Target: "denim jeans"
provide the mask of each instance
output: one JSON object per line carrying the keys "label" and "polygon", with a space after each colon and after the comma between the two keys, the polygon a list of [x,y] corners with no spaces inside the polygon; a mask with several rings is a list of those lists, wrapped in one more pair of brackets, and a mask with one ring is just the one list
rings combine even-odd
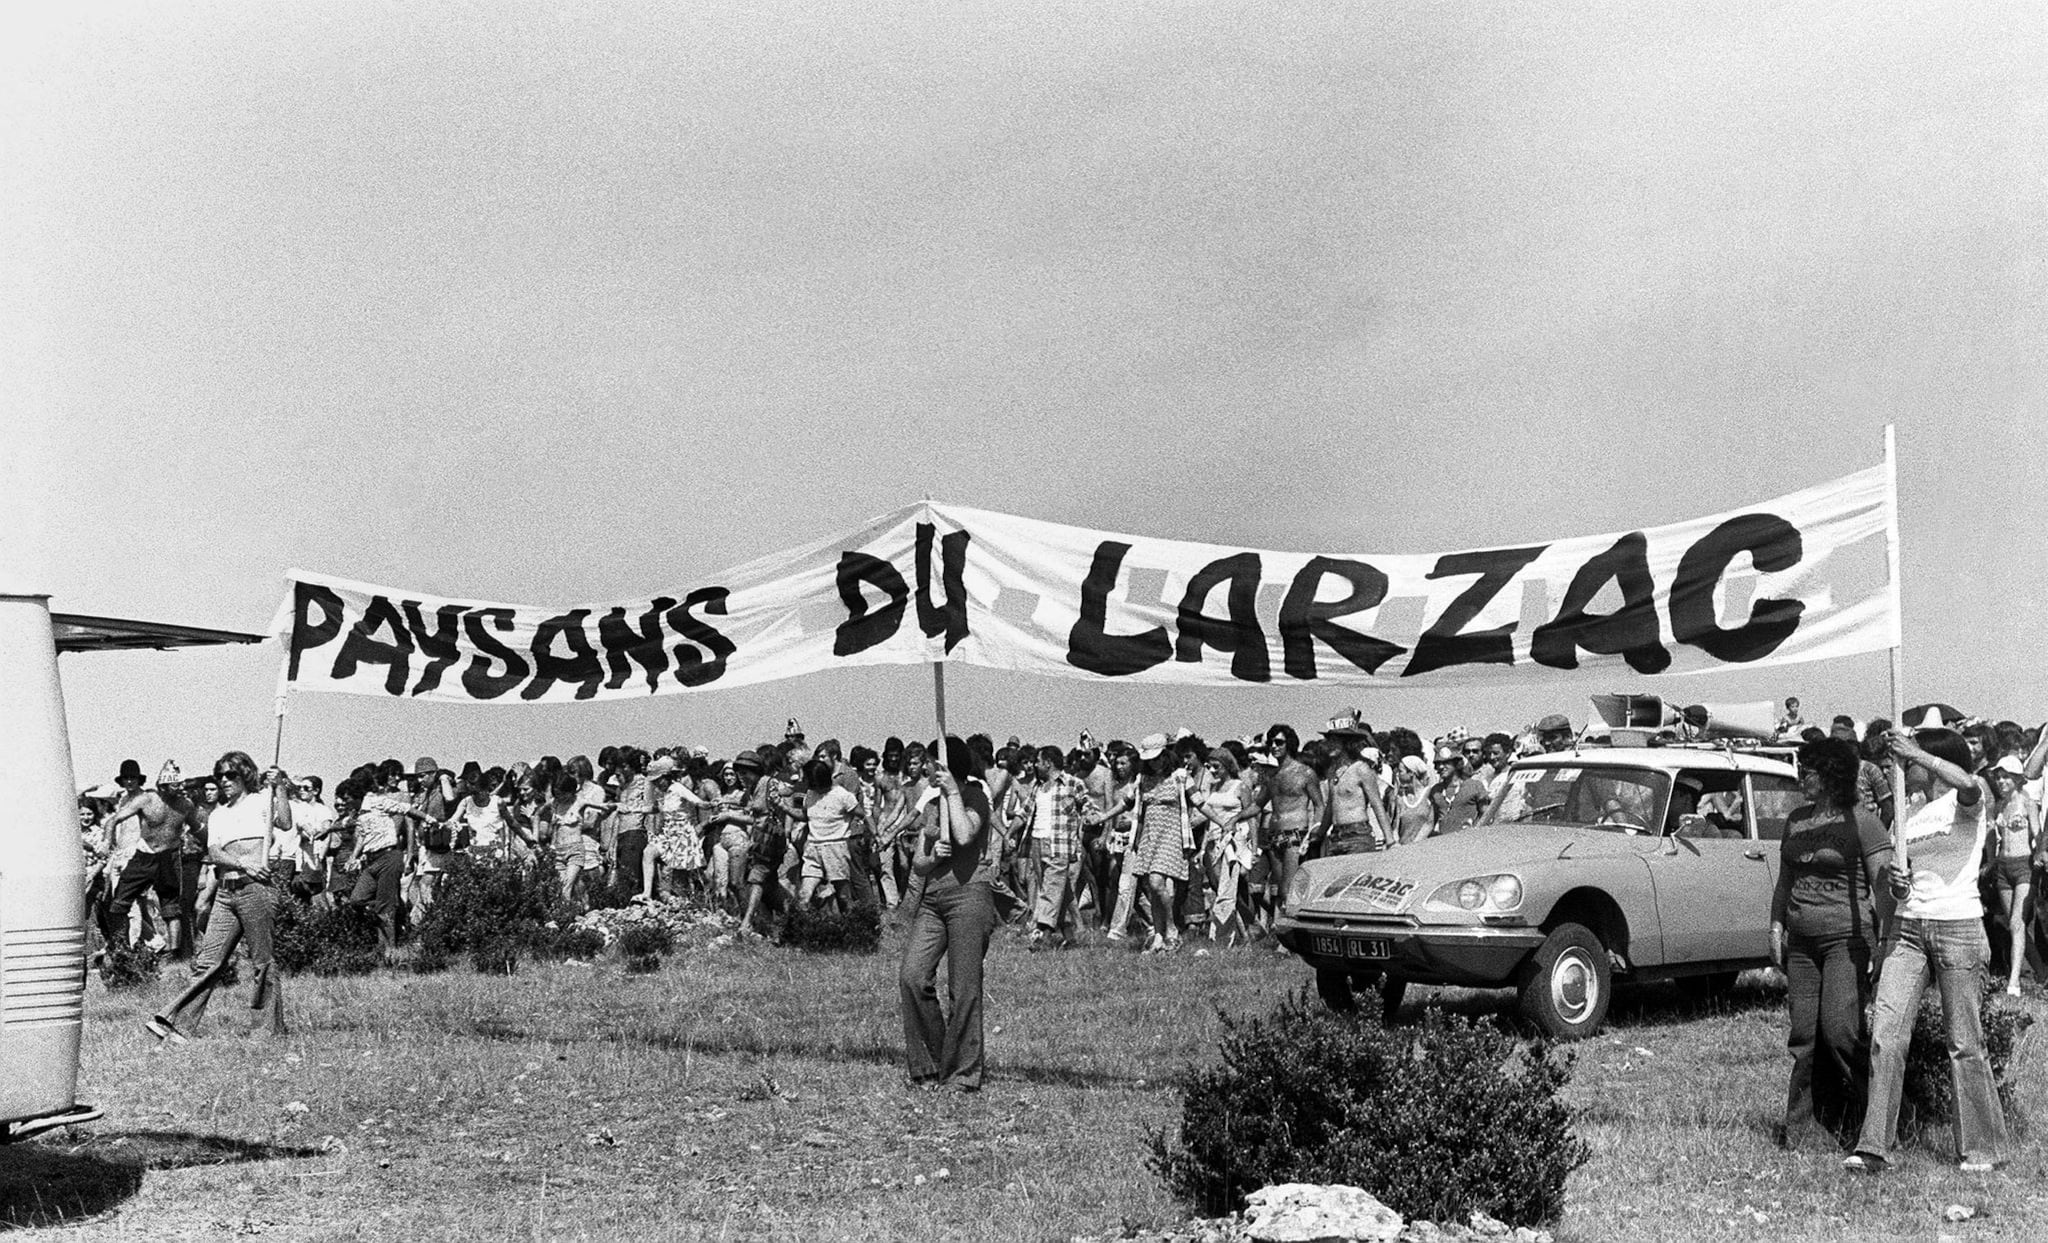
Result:
{"label": "denim jeans", "polygon": [[[955,884],[927,884],[906,940],[899,975],[900,998],[909,1078],[919,1082],[937,1080],[967,1090],[979,1090],[984,1073],[983,972],[985,954],[997,920],[992,892],[988,883]],[[936,972],[942,956],[948,960],[949,1011],[942,1015],[937,999]]]}
{"label": "denim jeans", "polygon": [[1871,1041],[1872,1068],[1867,1110],[1855,1151],[1885,1158],[1894,1146],[1906,1060],[1916,1017],[1930,975],[1940,991],[1955,1104],[1954,1135],[1958,1155],[1965,1161],[2002,1161],[2010,1148],[2005,1118],[1984,1048],[1979,1013],[1989,955],[1988,941],[1980,920],[1951,921],[1899,919],[1879,977]]}
{"label": "denim jeans", "polygon": [[1868,1044],[1864,1015],[1869,996],[1867,983],[1872,948],[1864,937],[1846,931],[1824,936],[1792,935],[1786,939],[1785,964],[1790,1031],[1788,1045],[1793,1061],[1784,1121],[1788,1148],[1834,1148],[1837,1128],[1860,1128],[1867,1100]]}
{"label": "denim jeans", "polygon": [[278,897],[275,887],[265,882],[222,883],[209,923],[205,941],[194,968],[194,980],[164,1013],[176,1026],[190,1036],[199,1025],[240,940],[247,937],[254,976],[250,1004],[258,1028],[276,1036],[285,1034],[281,979],[272,957],[272,934]]}
{"label": "denim jeans", "polygon": [[1120,935],[1128,933],[1136,906],[1136,898],[1141,878],[1130,852],[1121,852],[1113,856],[1116,881],[1114,907],[1109,924],[1109,932]]}

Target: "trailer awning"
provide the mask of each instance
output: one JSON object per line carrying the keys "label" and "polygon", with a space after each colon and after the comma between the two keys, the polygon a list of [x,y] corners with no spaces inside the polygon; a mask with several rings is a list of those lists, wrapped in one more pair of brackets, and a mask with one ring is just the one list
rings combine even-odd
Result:
{"label": "trailer awning", "polygon": [[175,625],[164,623],[61,613],[54,613],[51,618],[58,652],[130,650],[161,650],[184,647],[261,643],[267,639],[265,635]]}

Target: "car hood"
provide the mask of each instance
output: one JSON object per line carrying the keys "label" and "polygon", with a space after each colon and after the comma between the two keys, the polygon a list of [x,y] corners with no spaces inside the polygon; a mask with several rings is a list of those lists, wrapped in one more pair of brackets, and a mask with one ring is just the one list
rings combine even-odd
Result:
{"label": "car hood", "polygon": [[1514,871],[1529,885],[1532,868],[1570,866],[1570,860],[1631,855],[1643,852],[1655,838],[1567,825],[1487,825],[1382,851],[1306,862],[1312,885],[1300,909],[1359,914],[1394,914],[1418,907],[1441,885],[1475,876]]}

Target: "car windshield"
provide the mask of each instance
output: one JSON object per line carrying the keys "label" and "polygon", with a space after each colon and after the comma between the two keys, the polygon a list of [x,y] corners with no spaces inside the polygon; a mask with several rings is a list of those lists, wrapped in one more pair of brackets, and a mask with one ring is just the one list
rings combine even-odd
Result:
{"label": "car windshield", "polygon": [[1517,765],[1509,771],[1505,787],[1482,823],[1571,824],[1629,833],[1650,832],[1658,823],[1670,783],[1668,774],[1651,769],[1562,763],[1539,765]]}

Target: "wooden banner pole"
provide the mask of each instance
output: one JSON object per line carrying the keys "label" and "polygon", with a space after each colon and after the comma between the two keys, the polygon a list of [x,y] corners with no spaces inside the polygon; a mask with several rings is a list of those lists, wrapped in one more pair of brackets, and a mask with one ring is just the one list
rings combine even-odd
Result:
{"label": "wooden banner pole", "polygon": [[[1894,425],[1887,424],[1884,430],[1884,458],[1887,481],[1889,516],[1887,527],[1887,555],[1894,630],[1889,654],[1892,720],[1894,729],[1905,730],[1902,650],[1903,612],[1901,595],[1899,501]],[[1894,759],[1892,764],[1891,783],[1893,800],[1892,841],[1896,863],[1902,869],[1909,867],[1905,838],[1907,803],[1904,767]]]}

